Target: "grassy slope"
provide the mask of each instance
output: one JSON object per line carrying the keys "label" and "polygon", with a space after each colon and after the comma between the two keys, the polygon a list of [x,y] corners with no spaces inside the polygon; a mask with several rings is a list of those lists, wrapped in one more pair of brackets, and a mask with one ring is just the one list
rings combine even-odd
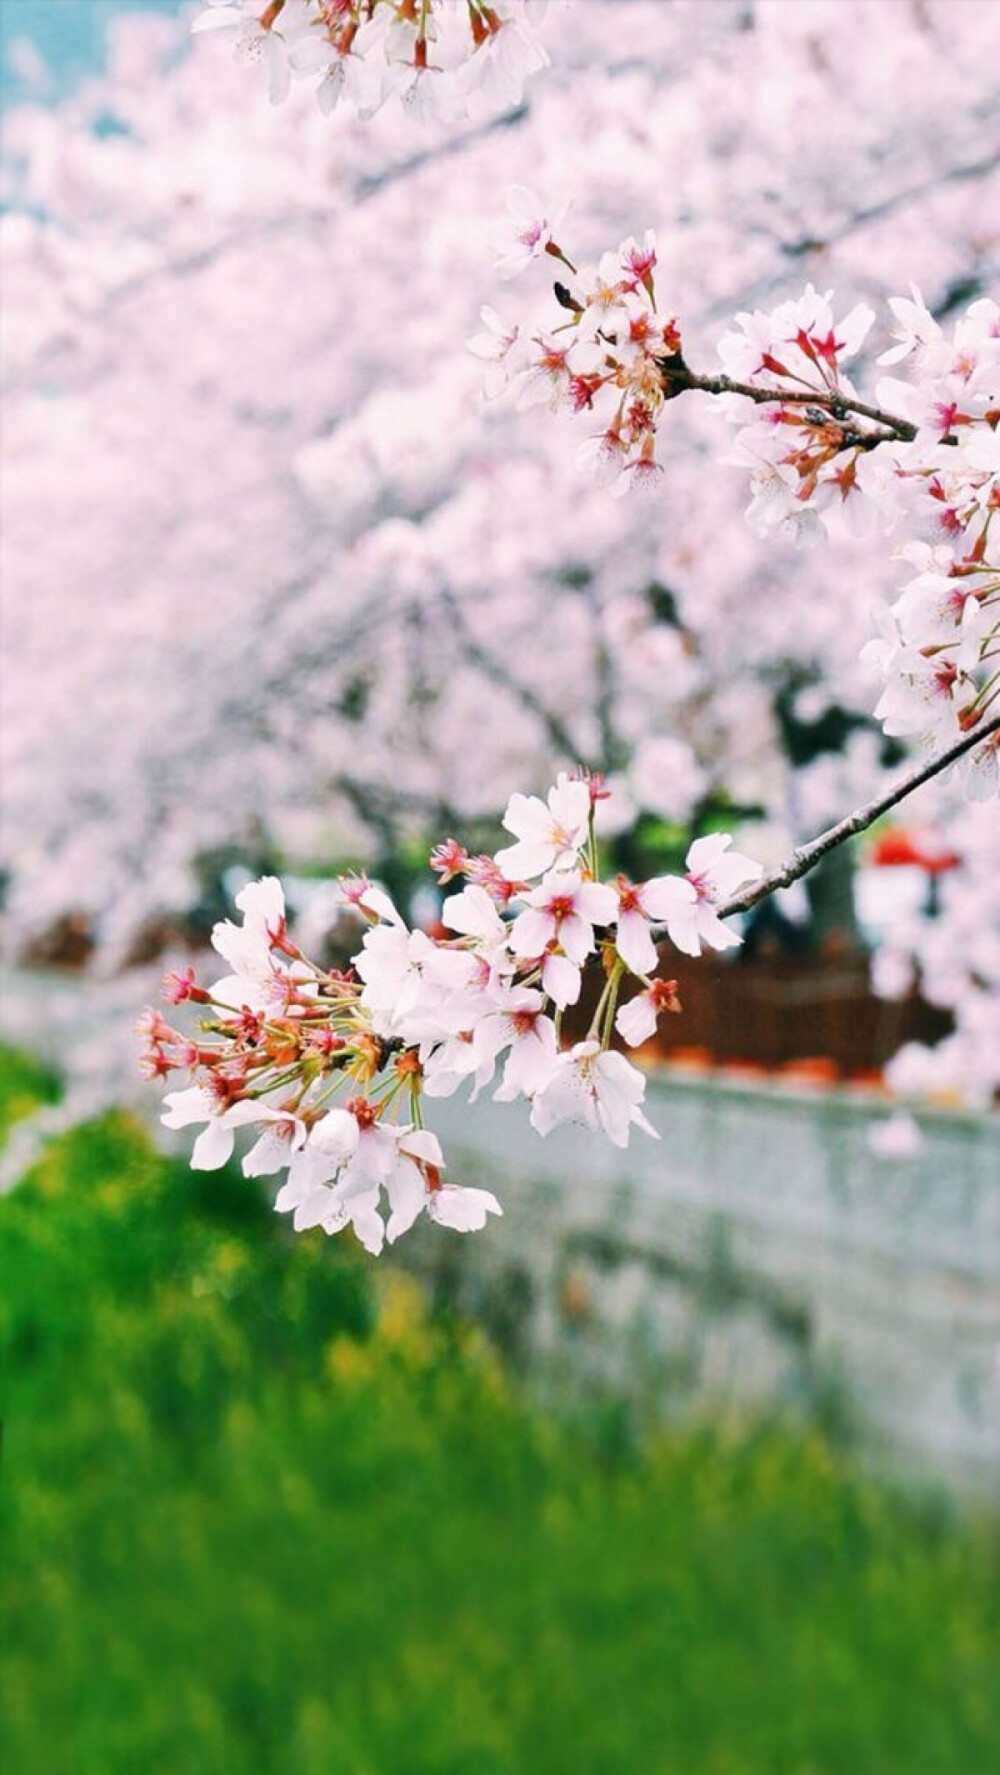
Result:
{"label": "grassy slope", "polygon": [[477,1336],[427,1325],[411,1287],[394,1276],[373,1309],[369,1269],[340,1242],[290,1237],[238,1176],[195,1174],[157,1159],[136,1127],[115,1116],[59,1140],[28,1183],[0,1204],[0,1386],[6,1433],[0,1519],[3,1572],[0,1685],[5,1767],[32,1775],[619,1775],[985,1775],[1000,1755],[1000,1610],[996,1540],[951,1529],[846,1473],[825,1443],[768,1433],[670,1437],[634,1457],[540,1418],[520,1403]]}

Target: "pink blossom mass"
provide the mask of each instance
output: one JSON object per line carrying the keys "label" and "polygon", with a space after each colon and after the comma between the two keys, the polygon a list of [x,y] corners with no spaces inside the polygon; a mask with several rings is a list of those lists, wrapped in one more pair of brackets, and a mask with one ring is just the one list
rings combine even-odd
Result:
{"label": "pink blossom mass", "polygon": [[[159,925],[191,915],[219,858],[256,860],[235,921],[217,921],[212,941],[228,972],[215,986],[175,975],[172,1003],[211,1001],[212,1040],[150,1024],[147,1069],[184,1078],[167,1103],[171,1127],[203,1124],[196,1163],[221,1162],[259,1111],[251,1173],[287,1161],[279,1206],[298,1224],[353,1229],[373,1253],[420,1219],[477,1231],[500,1206],[448,1177],[421,1103],[458,1090],[522,1099],[539,1134],[573,1120],[620,1146],[646,1130],[640,1070],[610,1042],[645,1042],[672,1003],[656,945],[695,955],[739,946],[738,913],[768,886],[766,868],[931,755],[959,749],[912,801],[959,860],[933,907],[892,934],[895,963],[917,959],[927,995],[953,1013],[955,1031],[933,1055],[971,1100],[988,1104],[1000,1084],[1000,739],[1000,353],[996,13],[988,6],[902,0],[626,0],[415,7],[336,0],[206,0],[188,23],[134,15],[115,22],[107,70],[56,105],[24,101],[8,113],[4,163],[5,358],[3,844],[8,949],[22,956],[63,918],[85,921],[96,967],[120,967]],[[367,870],[341,886],[364,931],[347,979],[300,951],[273,866],[285,872]],[[394,859],[433,848],[440,925],[389,892]],[[583,1041],[561,1031],[588,965],[602,975],[599,1009]],[[651,825],[668,832],[679,862],[655,873],[630,861]],[[928,1087],[928,1051],[902,1051],[889,1076],[902,1094]]]}

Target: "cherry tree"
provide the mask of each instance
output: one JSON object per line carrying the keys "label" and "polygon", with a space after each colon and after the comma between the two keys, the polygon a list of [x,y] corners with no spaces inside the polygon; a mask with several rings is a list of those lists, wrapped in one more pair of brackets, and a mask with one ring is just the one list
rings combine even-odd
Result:
{"label": "cherry tree", "polygon": [[[362,7],[215,7],[201,14],[216,42],[174,63],[169,29],[133,20],[118,33],[109,75],[62,114],[23,110],[12,131],[7,255],[20,271],[11,396],[18,442],[12,490],[26,610],[16,681],[41,681],[10,720],[12,917],[23,927],[85,893],[113,950],[149,907],[181,901],[198,851],[262,824],[283,853],[384,858],[408,839],[504,818],[522,845],[512,784],[542,791],[559,767],[583,769],[554,794],[594,794],[585,832],[524,881],[481,856],[458,900],[477,922],[432,961],[367,886],[350,890],[373,926],[364,952],[398,951],[395,982],[444,967],[453,1029],[402,1024],[374,978],[340,984],[270,944],[284,911],[252,937],[254,977],[277,977],[300,1033],[337,1038],[324,1079],[390,1067],[386,1091],[409,1102],[449,1041],[476,1049],[469,989],[543,995],[518,1013],[547,1055],[582,959],[600,951],[609,983],[594,1036],[528,1092],[535,1126],[552,1126],[568,1105],[614,1137],[641,1120],[632,1068],[606,1045],[614,1024],[628,1041],[671,1004],[670,984],[635,966],[656,919],[680,947],[711,940],[690,909],[718,912],[806,870],[777,860],[847,805],[890,806],[909,736],[959,745],[989,788],[995,578],[986,542],[995,476],[996,332],[987,306],[997,154],[985,134],[997,92],[986,9],[908,4],[550,6],[541,47],[525,7],[437,8],[444,35],[475,16],[483,36],[436,49],[422,7],[371,8],[371,42],[343,38]],[[711,820],[743,806],[759,815],[753,848],[776,868],[707,882],[698,853],[649,884],[616,877],[601,915],[576,903],[598,891],[598,837],[622,860],[643,814],[669,819],[732,858]],[[197,1062],[230,1082],[203,1118],[245,1114],[248,1055],[272,1050],[236,1018],[220,1059],[151,1024],[150,1069]],[[971,945],[956,949],[947,991],[959,1017],[996,993]],[[971,934],[988,919],[989,869],[970,867],[954,918]],[[477,1079],[509,1007],[486,1011],[476,1069],[440,1063],[439,1077]],[[288,1151],[311,1153],[316,1124],[276,1109]],[[971,409],[936,414],[971,350]],[[513,188],[494,273],[482,219]],[[535,319],[501,284],[521,268],[539,279]],[[394,1152],[407,1202],[435,1157]],[[920,499],[948,510],[966,551],[918,517]],[[246,90],[244,60],[260,62],[278,107]],[[788,712],[801,731],[836,736],[788,756]],[[618,483],[651,482],[651,499],[613,499],[598,481]],[[939,791],[939,817],[968,825],[959,790]],[[861,370],[878,382],[892,368],[904,388],[859,394]],[[331,83],[365,121],[328,115]],[[64,498],[59,529],[48,523],[53,467]],[[372,1168],[360,1167],[344,1200],[371,1194]],[[720,403],[738,426],[730,452],[720,448]],[[482,403],[480,356],[491,395],[508,379],[515,397]],[[616,1005],[624,974],[638,975],[639,998]],[[824,546],[803,555],[800,532],[814,529]],[[342,1149],[322,1188],[355,1161]],[[906,584],[891,550],[910,547]],[[253,1101],[275,1104],[271,1074]]]}

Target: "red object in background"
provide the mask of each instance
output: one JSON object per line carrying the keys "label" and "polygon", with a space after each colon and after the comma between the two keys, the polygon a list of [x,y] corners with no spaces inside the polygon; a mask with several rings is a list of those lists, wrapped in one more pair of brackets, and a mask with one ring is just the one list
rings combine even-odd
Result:
{"label": "red object in background", "polygon": [[820,1087],[836,1084],[841,1077],[841,1069],[836,1059],[825,1055],[809,1055],[783,1062],[777,1070],[784,1079]]}
{"label": "red object in background", "polygon": [[868,859],[873,865],[882,867],[903,866],[918,866],[931,875],[941,874],[959,865],[960,859],[954,852],[947,849],[933,829],[926,828],[920,829],[892,828],[875,840]]}

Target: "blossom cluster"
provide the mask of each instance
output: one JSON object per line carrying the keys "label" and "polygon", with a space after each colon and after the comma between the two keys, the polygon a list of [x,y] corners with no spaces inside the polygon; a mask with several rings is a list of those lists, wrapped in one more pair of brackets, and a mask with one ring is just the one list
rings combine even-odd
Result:
{"label": "blossom cluster", "polygon": [[484,331],[469,340],[469,349],[488,363],[486,393],[493,395],[511,386],[521,409],[542,404],[592,416],[600,424],[579,451],[580,464],[589,467],[618,496],[636,487],[654,485],[662,471],[655,456],[657,426],[675,374],[682,372],[681,343],[676,317],[658,312],[655,287],[656,239],[649,230],[641,243],[631,237],[592,266],[576,269],[555,236],[565,211],[550,217],[533,192],[523,187],[512,187],[506,200],[510,219],[494,235],[500,277],[513,277],[544,255],[562,265],[574,282],[555,284],[560,313],[551,326],[526,337],[517,325],[507,325],[492,307],[482,309]]}
{"label": "blossom cluster", "polygon": [[[718,348],[729,379],[746,391],[725,396],[729,418],[738,425],[735,459],[752,467],[750,516],[762,533],[814,530],[834,522],[877,526],[903,536],[896,553],[913,570],[892,605],[878,613],[879,634],[861,653],[882,677],[883,690],[874,712],[888,734],[944,747],[974,728],[1000,697],[1000,429],[1000,306],[990,298],[976,300],[947,335],[913,286],[910,298],[890,298],[893,342],[878,360],[881,365],[909,364],[910,378],[884,377],[875,385],[875,406],[860,400],[842,365],[860,350],[876,318],[864,303],[836,320],[830,299],[809,286],[802,296],[767,313],[741,314]],[[973,791],[986,796],[1000,791],[1000,751],[995,736],[971,754],[966,776]]]}
{"label": "blossom cluster", "polygon": [[[774,304],[819,264],[848,307],[917,278],[933,308],[987,274],[982,231],[997,208],[996,173],[982,166],[981,125],[998,83],[982,8],[829,0],[756,6],[753,30],[737,0],[691,8],[571,0],[548,9],[544,40],[554,65],[501,134],[459,126],[423,140],[387,109],[367,127],[320,115],[304,82],[276,109],[232,56],[227,31],[182,41],[180,22],[132,8],[115,21],[103,71],[59,103],[15,106],[5,128],[8,422],[16,441],[4,470],[3,581],[17,614],[3,629],[4,926],[11,949],[34,951],[64,919],[84,925],[105,969],[115,969],[201,902],[201,858],[216,854],[263,874],[271,845],[293,870],[336,855],[378,865],[444,810],[449,831],[500,816],[512,782],[541,781],[568,756],[612,773],[623,857],[636,823],[658,817],[687,827],[717,796],[763,809],[773,861],[879,786],[888,754],[858,724],[879,693],[858,659],[872,597],[891,587],[879,538],[836,539],[806,565],[741,525],[740,475],[717,465],[718,414],[693,396],[670,402],[670,472],[639,516],[632,501],[582,496],[563,425],[473,398],[477,363],[456,350],[484,300],[480,230],[510,180],[575,197],[567,243],[596,258],[614,214],[658,225],[664,298],[683,306],[685,356],[698,361],[735,311]],[[815,724],[826,707],[847,711],[853,737],[838,800],[818,809],[814,781],[843,755],[790,759],[772,705],[780,685]],[[168,412],[152,415],[147,397],[151,362],[172,388]],[[50,524],[53,474],[63,487],[60,526]],[[818,138],[814,119],[837,113],[844,128]],[[378,266],[357,302],[357,265]]]}
{"label": "blossom cluster", "polygon": [[[558,320],[527,335],[488,307],[468,348],[487,363],[487,394],[511,387],[521,408],[541,402],[599,422],[577,454],[617,495],[658,482],[657,433],[667,402],[693,389],[720,399],[737,432],[730,461],[751,471],[750,521],[762,535],[813,536],[833,527],[878,527],[903,533],[898,553],[915,570],[890,608],[879,613],[879,635],[861,655],[882,677],[883,690],[875,711],[890,736],[911,736],[944,747],[974,728],[1000,697],[1000,557],[996,536],[1000,498],[1000,307],[989,297],[974,301],[948,336],[913,286],[911,299],[892,298],[893,342],[878,361],[885,366],[907,363],[912,375],[880,380],[874,405],[862,399],[844,368],[863,348],[876,316],[864,302],[837,318],[831,299],[812,287],[768,311],[740,312],[718,346],[722,374],[698,374],[685,363],[677,317],[658,309],[654,281],[658,246],[651,230],[578,272],[555,235],[563,214],[551,217],[532,191],[514,186],[507,197],[510,219],[496,239],[500,277],[512,277],[543,256],[558,262],[571,281],[555,283]],[[1000,791],[1000,748],[995,735],[970,756],[969,779],[982,795]]]}
{"label": "blossom cluster", "polygon": [[491,111],[519,103],[525,78],[546,66],[549,60],[532,27],[542,8],[538,0],[208,0],[191,27],[196,32],[223,30],[232,36],[237,59],[263,66],[272,104],[286,99],[294,78],[318,77],[317,101],[326,114],[342,102],[362,118],[371,118],[393,94],[421,121],[438,118],[448,123],[464,117],[477,98]]}
{"label": "blossom cluster", "polygon": [[[612,1045],[614,1032],[632,1048],[652,1038],[660,1015],[679,1009],[674,982],[658,975],[657,925],[687,955],[730,948],[740,941],[719,915],[730,895],[762,874],[760,865],[732,850],[728,834],[709,834],[691,844],[684,872],[640,882],[598,879],[594,808],[605,792],[599,779],[562,775],[546,798],[514,794],[503,821],[514,842],[491,855],[472,856],[454,839],[436,847],[430,862],[442,885],[465,880],[441,905],[439,935],[408,927],[385,890],[361,876],[341,881],[341,895],[369,926],[348,971],[326,971],[308,960],[289,934],[282,888],[273,876],[250,884],[236,897],[244,922],[217,924],[211,941],[232,971],[207,989],[189,969],[165,981],[166,1000],[205,1008],[196,1037],[177,1030],[156,1009],[145,1012],[143,1069],[150,1079],[188,1071],[194,1082],[167,1095],[164,1122],[171,1129],[204,1123],[191,1159],[195,1168],[215,1168],[231,1157],[238,1128],[253,1127],[258,1137],[242,1161],[248,1177],[289,1171],[275,1202],[299,1230],[319,1225],[332,1234],[349,1224],[372,1254],[407,1231],[421,1214],[460,1231],[479,1230],[501,1207],[491,1192],[443,1182],[441,1145],[424,1123],[423,1104],[469,1085],[472,1101],[490,1085],[497,1101],[527,1100],[532,1127],[543,1136],[564,1122],[577,1122],[624,1149],[634,1126],[656,1135],[642,1111],[643,1073]],[[590,957],[600,957],[604,984],[584,1038],[564,1039],[562,1015],[580,999],[583,970]],[[619,1005],[626,979],[640,988]]]}

